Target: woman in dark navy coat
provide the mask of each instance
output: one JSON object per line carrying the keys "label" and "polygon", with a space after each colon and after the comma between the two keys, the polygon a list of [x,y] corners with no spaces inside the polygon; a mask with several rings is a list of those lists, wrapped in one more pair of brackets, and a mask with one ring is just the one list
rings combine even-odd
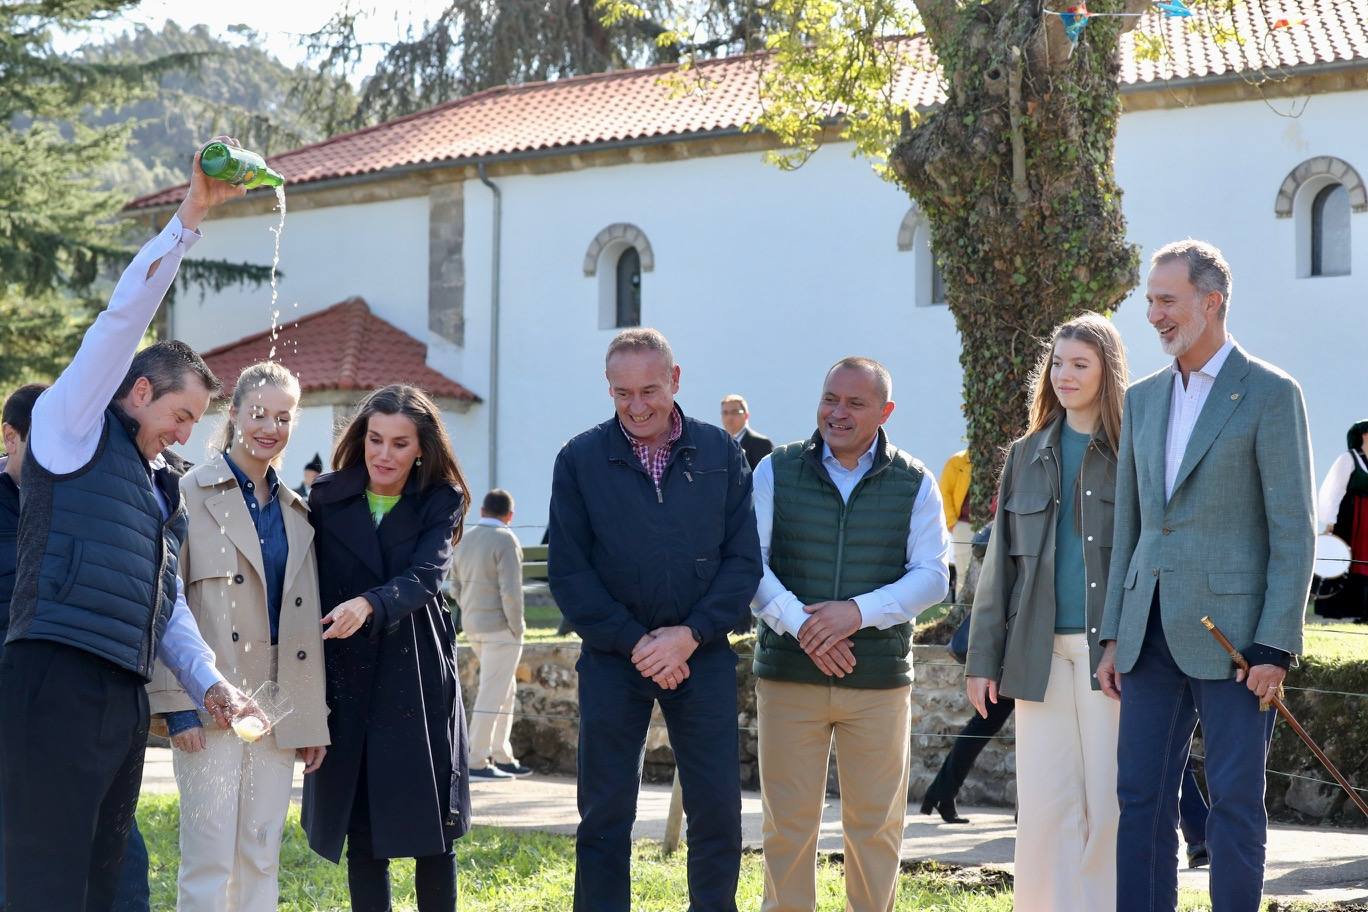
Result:
{"label": "woman in dark navy coat", "polygon": [[470,825],[466,724],[456,667],[455,630],[441,593],[455,543],[460,537],[468,489],[434,403],[418,389],[394,385],[377,390],[365,399],[335,448],[334,471],[315,480],[309,499],[321,585],[331,746],[325,764],[305,781],[302,821],[313,850],[337,863],[346,837],[351,907],[358,912],[389,910],[388,858],[416,857],[416,886],[419,912],[451,912],[457,905],[454,842]]}

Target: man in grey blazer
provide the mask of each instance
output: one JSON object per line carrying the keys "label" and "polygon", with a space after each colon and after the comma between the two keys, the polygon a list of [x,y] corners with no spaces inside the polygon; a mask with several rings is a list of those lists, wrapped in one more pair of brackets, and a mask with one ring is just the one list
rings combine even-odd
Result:
{"label": "man in grey blazer", "polygon": [[[1251,357],[1226,334],[1226,316],[1231,294],[1230,270],[1218,249],[1204,242],[1189,240],[1166,245],[1153,255],[1147,291],[1148,319],[1174,364],[1132,385],[1126,396],[1118,465],[1113,553],[1100,640],[1107,644],[1097,672],[1103,690],[1121,701],[1117,786],[1121,809],[1118,844],[1117,911],[1177,909],[1178,790],[1195,725],[1201,719],[1212,805],[1207,838],[1211,862],[1210,889],[1214,912],[1256,912],[1263,882],[1267,819],[1264,808],[1265,764],[1275,713],[1260,711],[1260,699],[1277,690],[1302,643],[1302,624],[1313,564],[1314,524],[1310,445],[1303,398],[1297,382],[1274,366]],[[1247,679],[1199,622],[1204,614],[1212,617],[1253,666]]]}

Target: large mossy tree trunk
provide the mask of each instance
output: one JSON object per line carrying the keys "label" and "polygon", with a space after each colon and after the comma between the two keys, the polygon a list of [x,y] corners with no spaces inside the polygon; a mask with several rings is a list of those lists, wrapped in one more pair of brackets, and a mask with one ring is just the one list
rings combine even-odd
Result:
{"label": "large mossy tree trunk", "polygon": [[[1117,49],[1121,33],[1136,23],[1135,16],[1092,18],[1077,46],[1068,40],[1059,17],[1021,0],[994,0],[962,10],[950,0],[921,0],[918,4],[949,95],[944,104],[903,135],[889,159],[894,171],[929,222],[933,248],[945,280],[948,304],[962,336],[965,414],[973,472],[972,511],[977,525],[986,521],[1004,448],[1025,426],[1032,370],[1040,354],[1039,342],[1058,323],[1085,310],[1111,312],[1137,282],[1138,250],[1126,241],[1120,192],[1113,171],[1113,151],[1120,106]],[[1129,5],[1094,3],[1091,11],[1138,12],[1150,6],[1148,0],[1125,0]]]}

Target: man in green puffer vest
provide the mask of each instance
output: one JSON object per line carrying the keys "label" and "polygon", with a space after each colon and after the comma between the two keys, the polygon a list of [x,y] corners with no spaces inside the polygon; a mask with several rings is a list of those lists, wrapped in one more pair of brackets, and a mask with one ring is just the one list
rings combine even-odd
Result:
{"label": "man in green puffer vest", "polygon": [[912,622],[922,612],[947,594],[949,543],[938,486],[921,462],[889,443],[882,427],[894,409],[889,371],[873,359],[850,357],[837,362],[826,375],[813,438],[779,447],[755,468],[754,503],[765,571],[752,607],[759,620],[755,660],[766,879],[762,912],[810,912],[815,906],[816,848],[831,745],[835,738],[842,803],[848,909],[852,912],[893,912],[909,778]]}

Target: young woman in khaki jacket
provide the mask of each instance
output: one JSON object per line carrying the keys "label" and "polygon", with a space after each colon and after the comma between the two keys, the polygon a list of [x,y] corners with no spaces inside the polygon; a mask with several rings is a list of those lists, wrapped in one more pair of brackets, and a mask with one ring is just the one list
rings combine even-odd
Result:
{"label": "young woman in khaki jacket", "polygon": [[1036,372],[1028,431],[1012,445],[1002,472],[996,519],[973,606],[965,684],[970,702],[986,718],[988,701],[1015,698],[1018,823],[1015,856],[1014,908],[1023,912],[1104,912],[1115,908],[1118,704],[1101,693],[1094,673],[1102,651],[1098,639],[1105,597],[1113,527],[1116,456],[1127,373],[1124,347],[1111,321],[1090,313],[1058,326]]}
{"label": "young woman in khaki jacket", "polygon": [[288,442],[300,395],[298,380],[278,363],[264,362],[247,367],[238,377],[225,427],[211,458],[185,475],[181,483],[189,524],[180,564],[187,602],[222,674],[247,694],[273,680],[293,709],[259,740],[249,743],[233,732],[205,726],[186,694],[162,668],[149,687],[150,711],[166,714],[181,802],[178,912],[265,912],[277,907],[279,852],[296,757],[304,760],[306,774],[318,769],[329,743],[318,582],[312,532],[306,504],[276,477],[275,468]]}

